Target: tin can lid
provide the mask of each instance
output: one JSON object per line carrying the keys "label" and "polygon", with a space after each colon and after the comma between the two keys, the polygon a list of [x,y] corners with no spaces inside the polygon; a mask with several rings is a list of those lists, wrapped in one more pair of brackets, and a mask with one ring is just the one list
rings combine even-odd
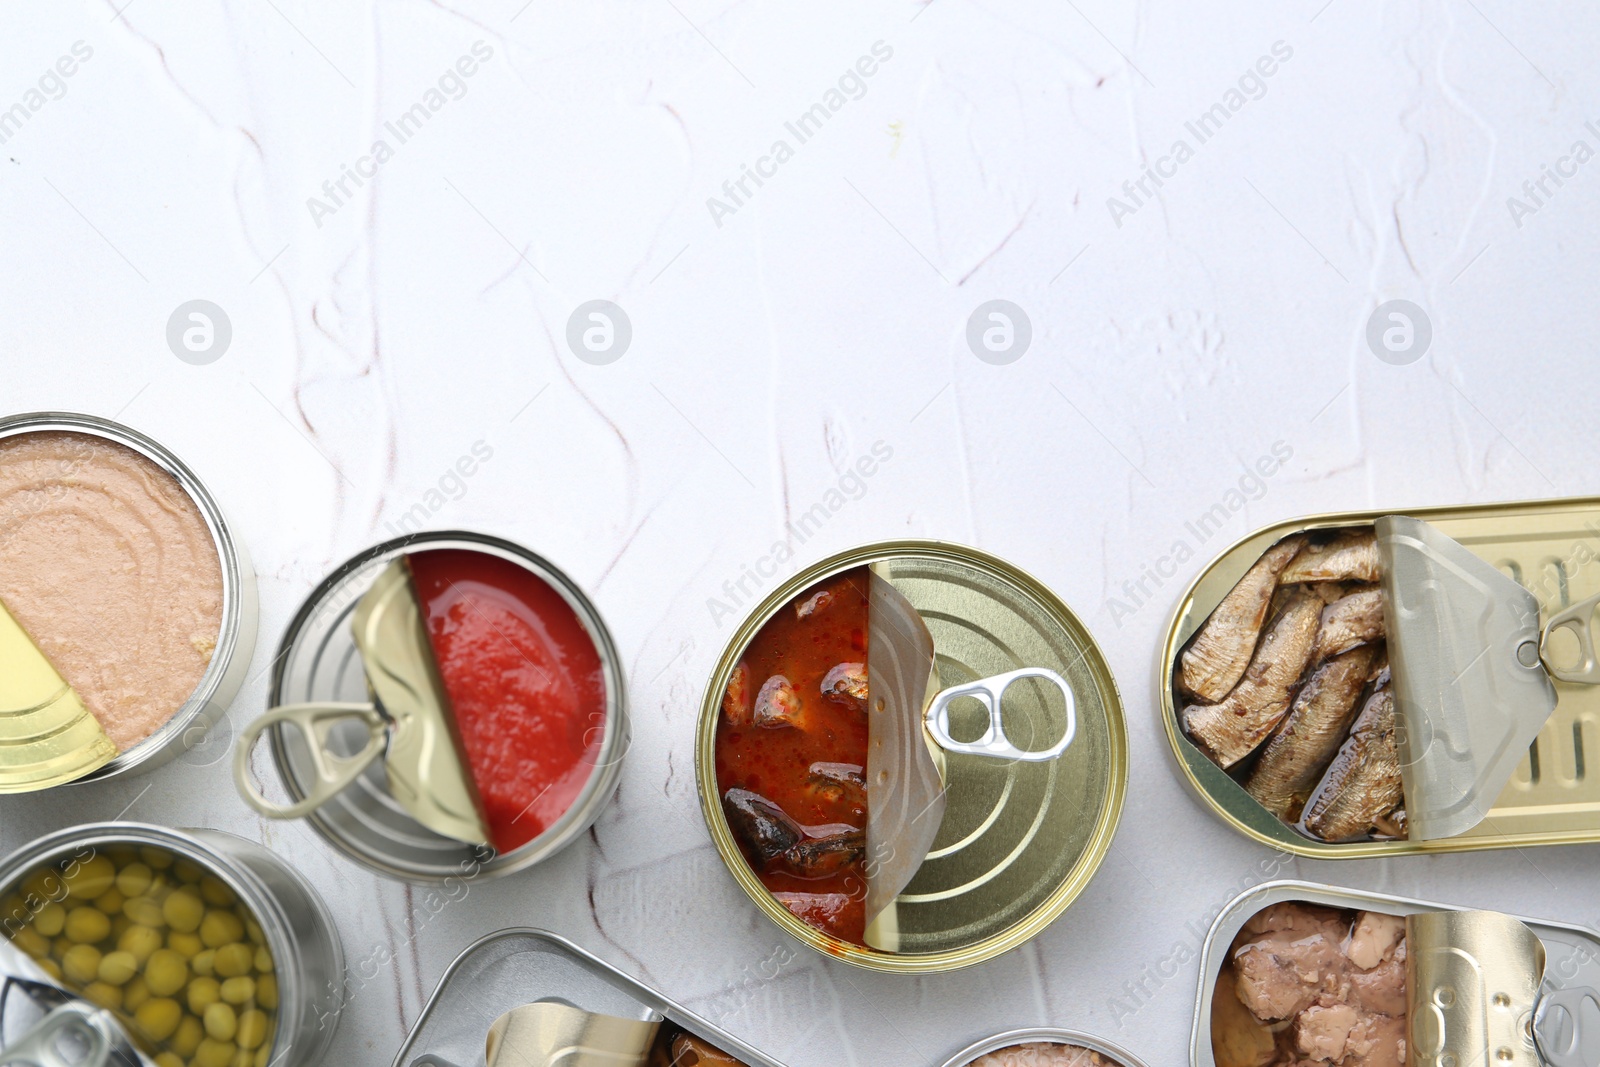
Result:
{"label": "tin can lid", "polygon": [[[1121,700],[1108,664],[1082,621],[1039,581],[997,558],[969,548],[933,541],[897,541],[850,550],[804,570],[773,593],[735,632],[711,680],[701,711],[697,756],[703,807],[718,849],[741,884],[762,909],[797,937],[828,953],[870,969],[945,971],[988,959],[1028,941],[1064,911],[1087,884],[1108,851],[1125,795],[1128,753]],[[1073,693],[1076,728],[1073,741],[1058,758],[1036,762],[942,752],[947,810],[926,858],[891,910],[875,924],[872,940],[879,948],[865,948],[832,939],[797,919],[768,892],[743,858],[722,813],[715,767],[715,743],[721,697],[746,645],[765,622],[800,592],[834,573],[867,564],[892,582],[921,616],[933,638],[936,685],[941,690],[1031,666],[1061,674]],[[1044,749],[1067,730],[1067,699],[1056,686],[1025,678],[1008,686],[1000,707],[1005,736],[1023,749]],[[958,740],[976,740],[989,725],[987,711],[974,699],[949,704],[949,732]]]}
{"label": "tin can lid", "polygon": [[[412,535],[372,547],[341,566],[314,590],[288,628],[276,658],[268,698],[269,707],[300,703],[361,702],[369,699],[368,681],[350,622],[362,599],[390,564],[409,551],[454,547],[498,555],[536,573],[571,605],[597,649],[604,674],[606,698],[605,735],[588,782],[565,814],[534,840],[506,854],[445,836],[424,827],[394,795],[383,761],[371,762],[362,776],[307,816],[318,833],[342,852],[371,869],[393,877],[426,883],[491,876],[529,867],[566,844],[590,824],[612,795],[628,736],[623,678],[614,644],[595,608],[575,585],[551,564],[513,543],[482,534],[454,531]],[[318,781],[317,766],[303,731],[273,727],[268,735],[279,774],[295,802],[309,796]],[[337,756],[354,757],[369,741],[369,732],[352,720],[335,724],[326,747]]]}

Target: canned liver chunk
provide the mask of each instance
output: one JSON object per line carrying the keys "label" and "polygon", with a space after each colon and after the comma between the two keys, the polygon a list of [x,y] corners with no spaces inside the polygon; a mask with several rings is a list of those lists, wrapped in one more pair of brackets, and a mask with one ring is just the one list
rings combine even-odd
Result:
{"label": "canned liver chunk", "polygon": [[1045,1042],[1032,1042],[1007,1047],[990,1052],[972,1061],[969,1067],[1123,1067],[1099,1052],[1068,1044]]}
{"label": "canned liver chunk", "polygon": [[1217,1067],[1300,1067],[1307,1065],[1401,1067],[1405,1063],[1406,1001],[1406,948],[1404,919],[1390,915],[1287,902],[1269,906],[1248,920],[1232,944],[1213,995],[1211,1024],[1213,1055]]}
{"label": "canned liver chunk", "polygon": [[[152,846],[112,848],[103,853],[39,867],[22,878],[18,893],[0,902],[0,916],[11,939],[46,971],[80,995],[115,1012],[134,1041],[158,1063],[191,1062],[262,1067],[272,1061],[269,1037],[276,1026],[274,964],[255,917],[224,883],[194,863]],[[63,939],[48,936],[49,930],[65,931]],[[60,917],[63,901],[70,910]]]}

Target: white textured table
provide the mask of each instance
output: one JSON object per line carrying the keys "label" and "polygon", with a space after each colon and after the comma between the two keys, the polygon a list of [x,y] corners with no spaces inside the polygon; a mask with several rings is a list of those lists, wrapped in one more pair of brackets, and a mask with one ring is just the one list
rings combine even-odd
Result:
{"label": "white textured table", "polygon": [[[122,418],[185,456],[228,507],[261,575],[260,670],[302,596],[333,566],[411,515],[513,537],[560,563],[594,595],[624,650],[636,740],[619,796],[588,838],[548,865],[445,904],[342,862],[302,825],[260,822],[235,798],[218,744],[146,778],[0,804],[0,848],[79,821],[116,816],[229,829],[267,842],[307,872],[337,911],[356,989],[330,1064],[387,1064],[445,964],[476,935],[515,923],[553,928],[797,1067],[926,1065],[997,1029],[1043,1023],[1096,1030],[1162,1066],[1186,1060],[1197,931],[1235,891],[1274,872],[1594,923],[1594,847],[1375,863],[1283,863],[1219,825],[1180,786],[1152,707],[1152,655],[1178,590],[1225,541],[1266,522],[1309,512],[1594,492],[1593,333],[1599,167],[1567,159],[1575,140],[1599,148],[1593,13],[1486,0],[1369,4],[990,2],[758,4],[701,0],[334,4],[283,1],[80,3],[15,0],[0,17],[0,408],[71,408]],[[1037,573],[1089,620],[1121,679],[1132,734],[1133,784],[1111,858],[1072,910],[1026,950],[964,972],[919,980],[861,973],[799,950],[747,903],[711,850],[694,798],[691,731],[704,679],[732,620],[710,606],[879,440],[893,457],[794,552],[782,571],[854,543],[904,534],[974,543]],[[575,358],[565,339],[572,311],[593,298],[615,301],[631,319],[631,346],[609,366]],[[1031,347],[1009,366],[980,361],[965,341],[968,316],[992,299],[1012,300],[1031,320]],[[165,340],[169,315],[194,298],[225,310],[232,343],[210,364],[180,361]],[[1431,348],[1377,359],[1364,338],[1375,307],[1411,300],[1431,319]],[[265,705],[259,674],[231,708],[232,733]],[[1233,514],[1204,544],[1185,523],[1222,502]],[[1275,447],[1291,458],[1259,487],[1240,475]],[[447,472],[480,441],[493,457],[459,484]]]}

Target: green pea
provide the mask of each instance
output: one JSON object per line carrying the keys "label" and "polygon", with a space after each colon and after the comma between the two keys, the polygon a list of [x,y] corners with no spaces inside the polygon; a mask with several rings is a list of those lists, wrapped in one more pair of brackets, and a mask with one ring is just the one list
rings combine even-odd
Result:
{"label": "green pea", "polygon": [[85,906],[75,908],[68,912],[64,926],[64,933],[68,940],[80,944],[93,944],[107,939],[111,932],[111,920],[105,913],[92,907]]}
{"label": "green pea", "polygon": [[183,956],[173,950],[162,948],[153,953],[146,965],[144,974],[152,993],[159,997],[168,997],[182,989],[189,980],[189,972],[187,963]]}
{"label": "green pea", "polygon": [[116,986],[122,986],[129,982],[138,972],[140,964],[137,958],[132,952],[119,950],[105,954],[100,961],[97,974],[100,981]]}

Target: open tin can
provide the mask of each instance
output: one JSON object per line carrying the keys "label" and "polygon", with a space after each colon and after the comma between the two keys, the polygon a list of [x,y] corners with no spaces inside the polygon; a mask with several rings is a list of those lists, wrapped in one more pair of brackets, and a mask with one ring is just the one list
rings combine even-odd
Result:
{"label": "open tin can", "polygon": [[[1596,1067],[1600,1052],[1600,934],[1583,927],[1300,881],[1273,881],[1244,892],[1223,908],[1202,947],[1191,1051],[1194,1067],[1227,1067],[1298,1061],[1285,1042],[1304,1042],[1318,1049],[1305,1057],[1355,1055],[1350,1062],[1457,1067],[1495,1063],[1528,1067]],[[1329,983],[1345,990],[1318,997],[1314,984],[1335,973],[1336,965],[1348,967],[1356,979]],[[1256,1010],[1299,1010],[1287,1020],[1261,1021]],[[1303,966],[1297,953],[1321,952],[1317,965]],[[1344,997],[1362,1002],[1347,1009]],[[1343,931],[1343,946],[1331,943]],[[1372,1041],[1376,1047],[1351,1048]]]}
{"label": "open tin can", "polygon": [[[564,939],[539,929],[517,928],[495,932],[473,943],[448,966],[391,1067],[553,1067],[557,1063],[571,1067],[718,1067],[736,1062],[751,1067],[778,1067],[782,1065]],[[587,1013],[606,1026],[597,1036],[595,1026],[588,1027],[587,1041],[558,1042],[568,1046],[560,1059],[543,1055],[552,1043],[531,1027],[513,1033],[503,1021],[528,1008]],[[675,1034],[702,1049],[687,1055],[672,1049]],[[496,1032],[493,1064],[486,1052],[492,1031]],[[702,1051],[708,1043],[719,1058]],[[626,1052],[616,1046],[633,1042]],[[606,1043],[610,1048],[588,1048]]]}
{"label": "open tin can", "polygon": [[[331,914],[310,884],[286,862],[258,844],[213,829],[176,830],[140,824],[111,822],[74,827],[42,837],[0,861],[0,937],[42,962],[58,985],[50,988],[0,972],[0,1049],[15,1048],[52,1008],[95,1003],[115,1014],[124,1036],[135,1035],[145,1054],[170,1053],[205,1040],[197,1016],[182,1018],[183,1005],[198,1003],[181,982],[212,983],[231,974],[240,979],[240,1004],[223,1015],[235,1028],[206,1055],[230,1054],[226,1062],[316,1065],[333,1039],[343,999],[344,956]],[[88,927],[90,918],[103,925],[105,953],[77,929],[70,953],[93,957],[146,956],[153,977],[157,961],[177,975],[160,988],[140,974],[119,987],[103,981],[86,984],[70,970],[83,964],[66,955],[67,975],[40,929],[49,930],[50,911],[80,915],[75,924]],[[240,958],[236,967],[221,963],[222,949],[187,950],[236,937],[225,951]],[[106,883],[108,896],[85,899],[89,882]],[[100,918],[112,904],[122,904],[122,922]],[[133,889],[130,878],[140,883],[139,894],[125,896],[115,886]],[[98,1062],[67,1058],[63,1063],[131,1062],[113,1057]],[[157,883],[165,883],[166,900],[155,899]]]}
{"label": "open tin can", "polygon": [[1108,852],[1126,789],[1128,752],[1120,697],[1108,665],[1082,621],[1040,582],[1011,565],[977,550],[935,541],[909,540],[867,544],[806,567],[775,590],[734,630],[708,682],[697,725],[696,770],[702,809],[714,844],[731,873],[763,913],[801,941],[833,957],[867,968],[910,973],[946,971],[983,961],[1023,944],[1057,918],[1083,890]]}
{"label": "open tin can", "polygon": [[[267,714],[242,733],[235,755],[235,777],[243,797],[262,813],[279,818],[307,817],[320,835],[342,853],[376,872],[420,884],[503,875],[538,863],[584,834],[614,794],[629,737],[623,672],[608,629],[587,596],[557,567],[517,544],[484,534],[449,531],[413,534],[374,546],[339,567],[312,592],[289,626],[274,662]],[[456,718],[446,697],[423,609],[405,574],[416,558],[446,554],[483,560],[537,586],[587,644],[592,645],[595,721],[574,726],[588,748],[572,767],[570,803],[521,844],[501,851],[493,847]],[[265,799],[250,777],[249,751],[263,731],[291,804],[281,807]],[[509,669],[542,675],[545,669],[514,647]],[[485,640],[513,645],[503,629],[484,623]],[[479,586],[473,578],[441,583],[450,590]]]}
{"label": "open tin can", "polygon": [[[1573,500],[1330,514],[1279,523],[1248,535],[1227,549],[1197,577],[1180,598],[1157,658],[1157,694],[1162,723],[1185,780],[1222,819],[1248,836],[1276,848],[1315,858],[1342,858],[1600,841],[1600,778],[1587,772],[1600,758],[1600,693],[1589,626],[1600,584],[1600,499]],[[1381,572],[1344,585],[1382,598],[1380,651],[1370,662],[1367,694],[1392,689],[1393,737],[1410,825],[1390,820],[1369,833],[1321,838],[1307,830],[1314,807],[1339,799],[1330,791],[1344,756],[1359,756],[1354,727],[1338,758],[1296,816],[1269,811],[1252,781],[1279,734],[1288,735],[1294,710],[1257,751],[1225,771],[1186,728],[1189,695],[1179,689],[1179,670],[1215,612],[1279,549],[1303,538],[1301,555],[1328,552],[1366,537],[1368,558]],[[1275,631],[1269,619],[1246,680]],[[1361,716],[1382,702],[1362,697]],[[1312,667],[1306,668],[1301,693],[1311,691]]]}
{"label": "open tin can", "polygon": [[941,1067],[967,1067],[988,1054],[1021,1045],[1048,1044],[1068,1047],[1059,1056],[1059,1067],[1144,1067],[1145,1063],[1117,1046],[1096,1037],[1076,1031],[1056,1028],[1028,1028],[1004,1032],[974,1043],[947,1060]]}
{"label": "open tin can", "polygon": [[[29,791],[40,781],[56,783],[75,773],[70,764],[96,767],[69,780],[73,782],[95,781],[145,772],[202,743],[208,731],[224,714],[247,674],[256,638],[258,615],[256,582],[246,547],[235,536],[215,498],[192,470],[164,446],[145,435],[112,420],[85,414],[47,411],[0,417],[0,441],[25,435],[74,434],[98,438],[129,449],[172,478],[197,509],[220,563],[221,604],[220,623],[205,669],[193,689],[160,728],[124,751],[86,759],[87,746],[77,756],[57,749],[50,761],[66,773],[32,772],[23,766],[27,738],[9,737],[0,749],[0,784],[12,778],[16,788],[1,791]],[[0,707],[0,718],[33,711],[41,720],[75,713],[79,728],[92,726],[81,701],[68,691],[59,694],[38,692],[21,698],[33,707]],[[76,485],[79,471],[67,469],[29,489],[45,508],[53,489]],[[27,651],[25,635],[20,642],[4,645],[7,669],[15,679],[23,669],[10,657]],[[36,651],[29,672],[47,688],[54,671]],[[59,736],[65,722],[45,723],[32,732],[36,742],[49,735]],[[0,614],[8,625],[13,639],[21,629],[0,604]],[[108,744],[103,738],[88,744]]]}

